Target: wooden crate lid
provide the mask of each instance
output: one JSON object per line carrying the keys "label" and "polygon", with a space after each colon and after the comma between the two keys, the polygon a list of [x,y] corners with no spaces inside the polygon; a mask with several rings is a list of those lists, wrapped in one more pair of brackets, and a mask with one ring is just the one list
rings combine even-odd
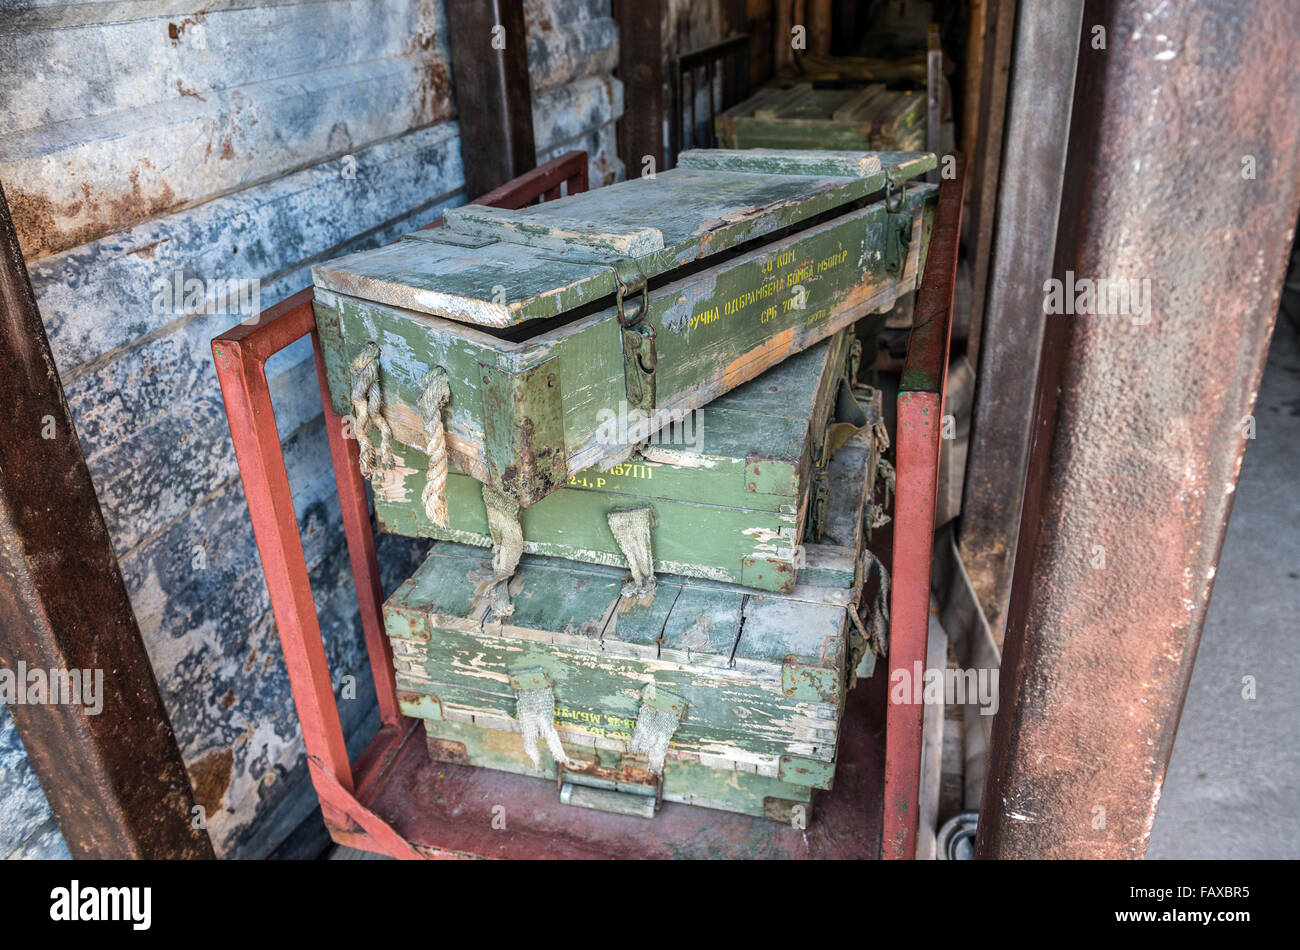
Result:
{"label": "wooden crate lid", "polygon": [[391,246],[359,253],[312,267],[316,286],[358,298],[477,325],[501,328],[529,320],[554,317],[611,296],[617,289],[612,262],[630,259],[648,280],[882,191],[888,174],[897,183],[935,168],[936,158],[929,153],[754,150],[692,150],[681,153],[675,169],[518,210],[469,205],[446,211],[446,229],[415,233]]}
{"label": "wooden crate lid", "polygon": [[872,132],[884,133],[895,129],[901,117],[924,111],[925,96],[921,93],[909,90],[890,90],[881,82],[860,87],[822,88],[810,83],[801,83],[787,88],[767,88],[723,113],[723,119],[746,119],[779,125],[786,123],[813,128],[810,124],[830,122],[860,125]]}

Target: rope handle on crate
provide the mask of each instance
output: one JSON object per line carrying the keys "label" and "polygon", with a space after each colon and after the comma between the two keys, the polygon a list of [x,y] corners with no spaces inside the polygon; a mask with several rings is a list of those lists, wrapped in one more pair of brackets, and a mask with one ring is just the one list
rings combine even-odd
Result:
{"label": "rope handle on crate", "polygon": [[[395,464],[392,449],[392,429],[383,414],[383,397],[379,382],[379,364],[380,350],[376,342],[370,341],[365,344],[351,363],[352,378],[351,401],[355,420],[354,433],[358,443],[361,473],[367,477],[378,474],[381,469]],[[371,424],[379,431],[380,443],[377,451],[367,432]]]}
{"label": "rope handle on crate", "polygon": [[450,392],[447,371],[441,366],[435,366],[426,373],[422,379],[418,407],[427,438],[425,448],[428,459],[427,475],[421,498],[424,509],[430,520],[441,527],[447,527],[449,522],[446,489],[448,466],[444,428],[442,414],[450,399]]}

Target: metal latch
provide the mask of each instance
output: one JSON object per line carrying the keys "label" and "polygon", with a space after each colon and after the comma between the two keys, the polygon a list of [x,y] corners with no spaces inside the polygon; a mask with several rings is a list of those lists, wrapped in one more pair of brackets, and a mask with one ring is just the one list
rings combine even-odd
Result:
{"label": "metal latch", "polygon": [[886,180],[884,192],[884,202],[886,214],[885,225],[885,268],[892,273],[897,273],[902,270],[910,243],[912,232],[912,216],[903,212],[903,188],[895,185],[893,169],[889,169],[886,174]]}
{"label": "metal latch", "polygon": [[617,285],[616,301],[621,332],[625,374],[625,387],[629,407],[648,411],[654,408],[656,401],[655,373],[657,362],[654,327],[643,321],[648,309],[648,295],[646,279],[633,260],[616,260],[612,265]]}

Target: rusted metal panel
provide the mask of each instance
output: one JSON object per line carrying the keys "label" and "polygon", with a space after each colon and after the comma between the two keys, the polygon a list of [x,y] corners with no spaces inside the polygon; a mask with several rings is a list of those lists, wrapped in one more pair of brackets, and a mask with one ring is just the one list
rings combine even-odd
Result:
{"label": "rusted metal panel", "polygon": [[113,4],[92,4],[101,12],[89,22],[60,22],[63,3],[28,12],[26,29],[15,27],[6,38],[6,57],[23,67],[0,71],[0,158],[22,244],[29,259],[72,248],[258,181],[289,173],[310,159],[337,158],[452,117],[446,26],[442,4],[433,0],[388,0],[362,19],[350,0],[325,0],[314,3],[246,3],[198,12],[161,10],[115,21]]}
{"label": "rusted metal panel", "polygon": [[943,413],[965,177],[965,158],[957,155],[954,178],[941,181],[935,223],[922,282],[917,293],[915,319],[898,397],[896,453],[897,471],[888,659],[890,703],[886,719],[886,760],[884,778],[884,809],[881,857],[888,859],[914,859],[917,845],[923,706],[916,700],[915,670],[924,669],[929,625],[930,580]]}
{"label": "rusted metal panel", "polygon": [[[1239,470],[1300,200],[1300,114],[1276,107],[1300,99],[1294,43],[1300,32],[1300,7],[1284,0],[1210,0],[1195,4],[1088,2],[1084,29],[1105,28],[1105,50],[1082,50],[1055,258],[1056,278],[1138,280],[1139,306],[1049,315],[1005,644],[1003,672],[976,850],[983,857],[1136,858],[1144,855],[1194,659]],[[1213,188],[1184,187],[1207,169],[1222,170]]]}
{"label": "rusted metal panel", "polygon": [[1015,551],[1044,323],[1042,312],[1042,275],[1051,272],[1082,22],[1083,0],[1051,0],[1020,6],[1005,141],[1005,168],[982,336],[972,430],[961,511],[960,540],[963,559],[996,642],[1000,643]]}
{"label": "rusted metal panel", "polygon": [[473,196],[486,193],[535,166],[536,160],[523,0],[444,0],[447,10],[453,60],[454,88],[467,192]]}
{"label": "rusted metal panel", "polygon": [[[943,73],[944,55],[941,45],[939,23],[930,23],[927,29],[926,120],[926,149],[940,155],[943,151],[941,137],[941,124],[943,116],[943,96],[944,80]],[[938,181],[938,169],[930,173],[927,180],[933,183]]]}
{"label": "rusted metal panel", "polygon": [[610,0],[526,0],[523,6],[528,48],[528,66],[533,94],[589,76],[609,76],[620,61],[618,28],[610,9]]}
{"label": "rusted metal panel", "polygon": [[968,357],[977,367],[983,316],[999,189],[1002,175],[1001,164],[1007,92],[1018,0],[988,0],[983,53],[979,119],[976,151],[972,158],[973,166],[968,248],[971,258],[972,280],[972,302],[967,348]]}
{"label": "rusted metal panel", "polygon": [[[0,659],[8,676],[5,698],[71,855],[86,858],[211,858],[212,848],[201,822],[193,823],[195,799],[129,601],[62,390],[4,196],[0,193],[0,410],[8,437],[0,443]],[[83,680],[79,694],[69,690],[31,702],[20,701],[31,681],[24,671],[78,671]]]}

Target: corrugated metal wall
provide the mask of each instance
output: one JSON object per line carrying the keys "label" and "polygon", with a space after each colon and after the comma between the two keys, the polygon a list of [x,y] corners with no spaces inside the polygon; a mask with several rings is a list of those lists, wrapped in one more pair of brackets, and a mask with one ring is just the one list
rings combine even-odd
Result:
{"label": "corrugated metal wall", "polygon": [[[219,854],[257,857],[268,852],[315,804],[210,355],[209,340],[241,318],[236,304],[210,296],[202,303],[164,289],[180,280],[256,281],[262,307],[308,285],[310,263],[389,241],[465,200],[442,2],[434,0],[215,0],[200,13],[177,0],[19,3],[0,0],[0,170],[80,437],[174,727]],[[274,358],[268,372],[335,684],[350,673],[358,676],[358,699],[341,704],[348,732],[363,743],[373,707],[309,348],[304,341]],[[608,0],[527,0],[528,48],[539,162],[573,147],[590,151],[593,186],[621,178],[613,125],[622,112],[621,85],[612,76],[619,46]],[[0,856],[66,854],[7,715],[0,709]],[[388,588],[414,566],[421,548],[394,538],[380,543]]]}

